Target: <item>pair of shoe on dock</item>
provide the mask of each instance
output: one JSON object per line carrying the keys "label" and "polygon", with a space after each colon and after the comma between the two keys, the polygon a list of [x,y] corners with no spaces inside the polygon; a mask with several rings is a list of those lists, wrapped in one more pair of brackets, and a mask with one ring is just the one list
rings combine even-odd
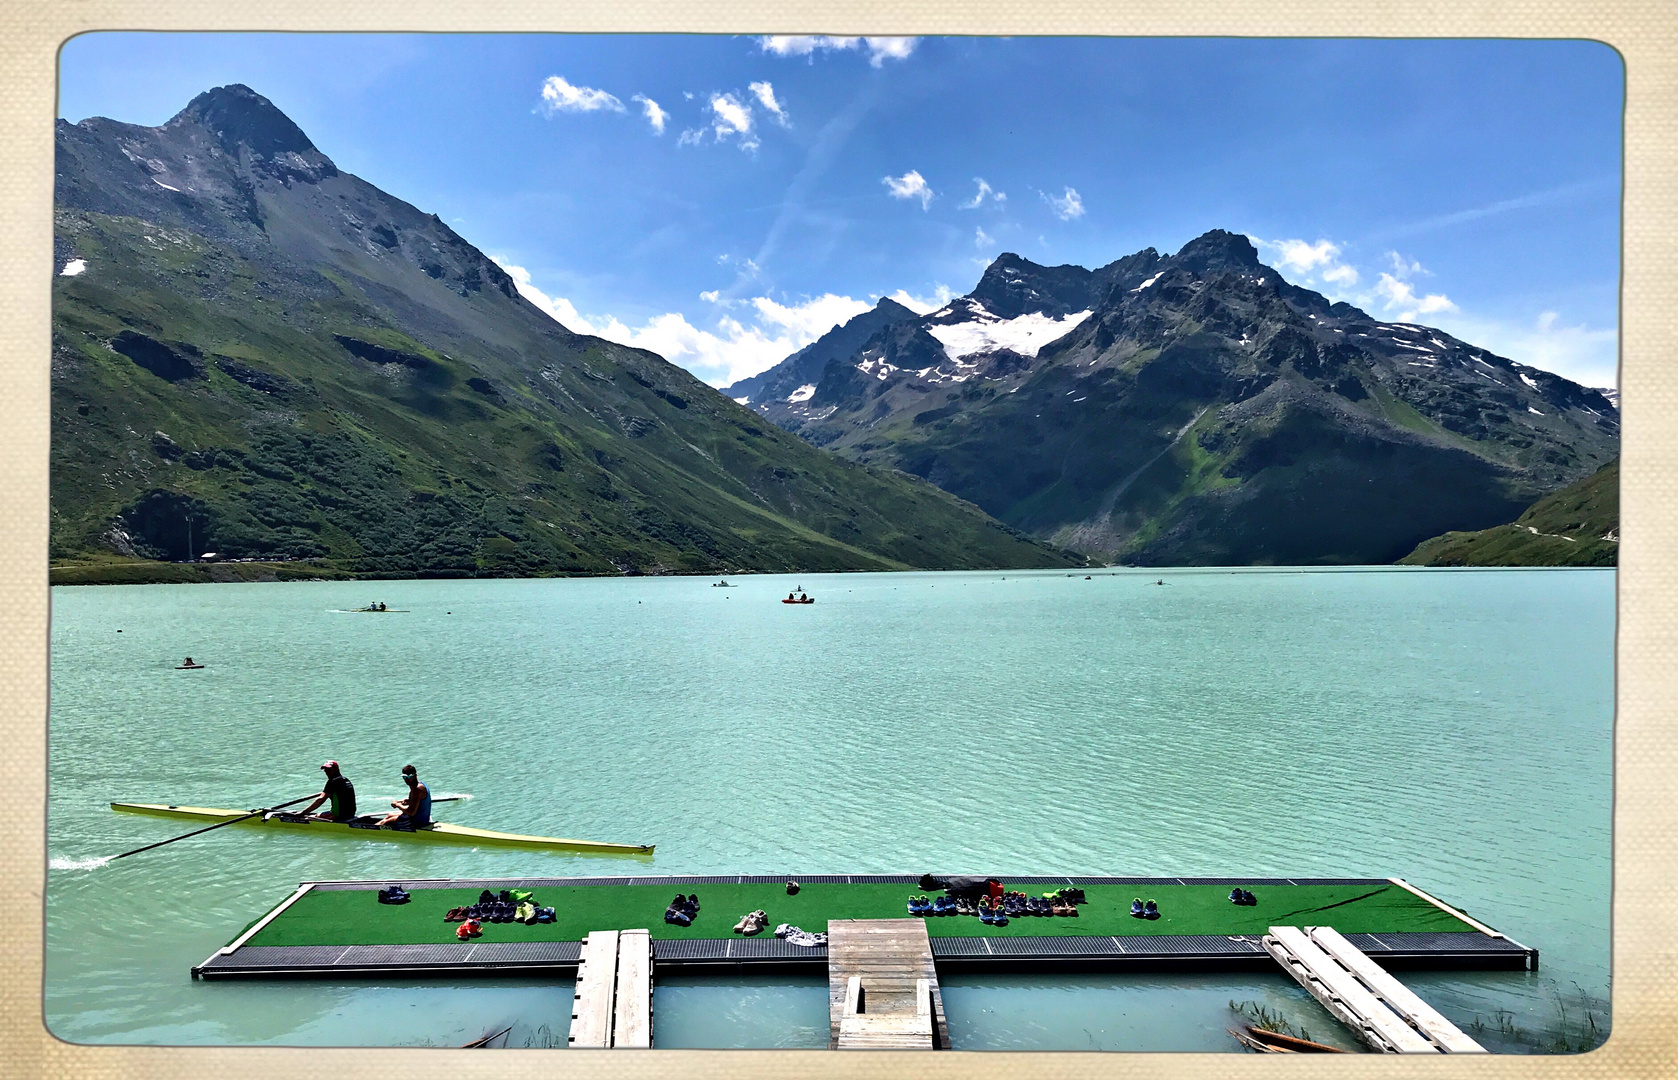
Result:
{"label": "pair of shoe on dock", "polygon": [[1133,917],[1149,919],[1158,919],[1160,915],[1156,901],[1149,899],[1144,901],[1138,898],[1133,900],[1129,914]]}
{"label": "pair of shoe on dock", "polygon": [[1256,905],[1256,898],[1252,892],[1237,888],[1231,891],[1229,899],[1233,904],[1245,906],[1252,906]]}
{"label": "pair of shoe on dock", "polygon": [[734,927],[733,932],[748,936],[755,935],[765,929],[767,925],[767,914],[762,908],[746,914]]}
{"label": "pair of shoe on dock", "polygon": [[697,916],[699,908],[699,902],[696,894],[685,895],[678,893],[664,914],[664,922],[685,927],[690,926]]}

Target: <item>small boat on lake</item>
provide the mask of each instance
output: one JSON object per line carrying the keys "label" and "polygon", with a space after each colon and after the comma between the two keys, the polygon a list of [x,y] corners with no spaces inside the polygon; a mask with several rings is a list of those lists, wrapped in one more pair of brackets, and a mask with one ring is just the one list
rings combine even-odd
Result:
{"label": "small boat on lake", "polygon": [[[494,847],[506,847],[605,854],[644,855],[653,853],[654,846],[603,842],[507,833],[446,823],[434,823],[414,829],[400,829],[376,825],[377,818],[370,816],[347,822],[314,819],[304,815],[275,811],[239,822],[240,826],[301,830],[312,835],[379,840],[393,840]],[[247,815],[250,811],[161,804],[113,802],[110,807],[115,811],[205,822],[232,822]]]}
{"label": "small boat on lake", "polygon": [[207,665],[195,662],[190,656],[186,656],[183,664],[176,666],[175,670],[194,670],[203,668]]}
{"label": "small boat on lake", "polygon": [[715,583],[712,583],[712,587],[732,588],[737,586],[726,581],[726,579],[722,579]]}
{"label": "small boat on lake", "polygon": [[814,598],[808,596],[801,587],[793,593],[789,593],[788,597],[780,601],[784,604],[814,604]]}

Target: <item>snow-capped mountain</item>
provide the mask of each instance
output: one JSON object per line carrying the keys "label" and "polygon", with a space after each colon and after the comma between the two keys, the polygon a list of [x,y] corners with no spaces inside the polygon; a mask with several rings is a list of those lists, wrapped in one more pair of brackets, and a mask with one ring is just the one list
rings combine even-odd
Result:
{"label": "snow-capped mountain", "polygon": [[996,259],[972,292],[927,315],[883,327],[846,358],[834,353],[818,379],[805,370],[783,393],[751,403],[768,418],[848,457],[918,473],[1024,531],[1106,558],[1148,562],[1390,562],[1433,535],[1510,521],[1535,499],[1588,474],[1618,454],[1619,410],[1605,394],[1502,357],[1423,325],[1387,322],[1289,283],[1242,236],[1214,229],[1169,257],[1147,249],[1096,269],[1040,266],[1011,253]]}

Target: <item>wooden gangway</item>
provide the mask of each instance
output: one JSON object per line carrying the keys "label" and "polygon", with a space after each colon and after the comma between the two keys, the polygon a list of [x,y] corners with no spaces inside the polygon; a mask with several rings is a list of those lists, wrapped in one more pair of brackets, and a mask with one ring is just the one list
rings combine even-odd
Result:
{"label": "wooden gangway", "polygon": [[651,1020],[652,954],[648,929],[591,932],[582,944],[578,965],[568,1043],[575,1048],[647,1048],[651,1046]]}
{"label": "wooden gangway", "polygon": [[1263,939],[1263,948],[1331,1013],[1377,1051],[1392,1053],[1484,1053],[1484,1049],[1331,927],[1272,926]]}
{"label": "wooden gangway", "polygon": [[879,920],[830,920],[828,924],[828,965],[830,984],[830,1047],[836,1049],[947,1049],[949,1045],[947,1026],[930,943],[923,919],[883,919]]}

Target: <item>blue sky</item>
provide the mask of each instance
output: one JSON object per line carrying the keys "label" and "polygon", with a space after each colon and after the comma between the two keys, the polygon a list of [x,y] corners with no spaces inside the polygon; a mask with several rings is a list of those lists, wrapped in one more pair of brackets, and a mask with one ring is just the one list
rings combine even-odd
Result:
{"label": "blue sky", "polygon": [[339,166],[443,219],[512,272],[528,295],[568,325],[653,349],[718,386],[764,369],[886,294],[925,309],[971,288],[989,259],[1008,250],[1045,264],[1100,265],[1149,245],[1167,253],[1212,227],[1247,233],[1285,277],[1388,318],[1421,321],[1512,358],[1598,386],[1616,385],[1622,64],[1611,48],[1590,42],[1025,38],[826,39],[701,36],[174,34],[82,35],[63,47],[59,114],[159,125],[205,88],[241,81],[276,102]]}

